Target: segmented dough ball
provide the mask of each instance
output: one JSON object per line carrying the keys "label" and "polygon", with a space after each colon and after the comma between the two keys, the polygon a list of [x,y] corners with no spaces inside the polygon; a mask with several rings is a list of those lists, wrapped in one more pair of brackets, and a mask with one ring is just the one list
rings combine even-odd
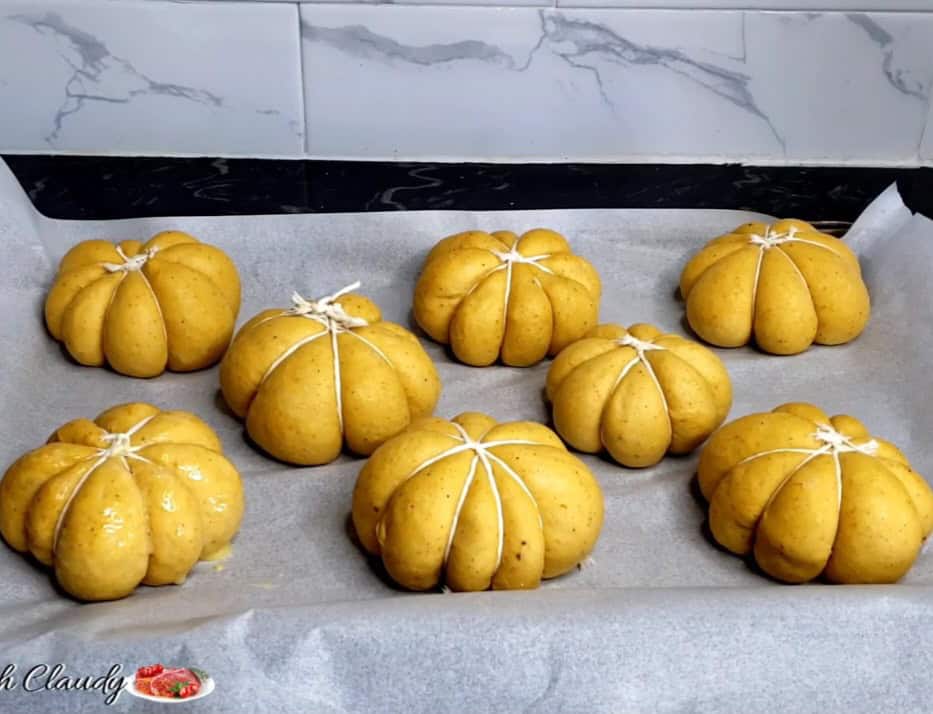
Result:
{"label": "segmented dough ball", "polygon": [[60,586],[77,599],[92,601],[117,599],[130,594],[140,583],[148,585],[181,584],[198,560],[222,556],[239,528],[244,506],[241,479],[235,467],[223,456],[220,441],[211,428],[192,413],[160,410],[149,404],[133,403],[110,408],[95,419],[75,419],[57,430],[46,445],[24,455],[9,468],[0,482],[0,532],[7,543],[17,551],[31,553],[39,562],[52,568]]}
{"label": "segmented dough ball", "polygon": [[709,503],[709,524],[714,537],[722,546],[739,555],[753,554],[759,566],[773,577],[793,584],[821,577],[836,583],[893,583],[906,574],[919,554],[923,540],[933,531],[933,493],[924,478],[912,469],[906,457],[890,442],[871,435],[863,424],[849,415],[830,417],[812,404],[794,403],[777,407],[773,412],[746,416],[727,424],[712,436],[700,455],[698,478],[702,493]]}
{"label": "segmented dough ball", "polygon": [[435,367],[416,337],[402,326],[382,320],[379,308],[365,297],[350,292],[360,287],[359,282],[329,296],[309,301],[294,293],[292,308],[264,310],[240,328],[220,367],[220,385],[227,404],[245,423],[250,437],[272,456],[297,465],[320,465],[337,458],[344,443],[354,453],[367,455],[387,439],[402,431],[415,419],[431,414],[440,394],[441,385]]}
{"label": "segmented dough ball", "polygon": [[580,451],[596,454],[604,449],[618,462],[629,467],[651,466],[659,462],[667,452],[678,454],[690,452],[706,439],[724,420],[731,406],[732,392],[729,376],[720,359],[710,350],[697,343],[672,334],[664,334],[653,325],[639,324],[626,329],[617,325],[608,324],[597,327],[584,338],[569,345],[555,359],[548,373],[546,387],[557,431],[566,442]]}
{"label": "segmented dough ball", "polygon": [[565,238],[552,230],[536,229],[519,236],[506,230],[490,233],[471,231],[450,236],[440,241],[430,252],[415,288],[413,312],[417,322],[433,340],[450,345],[458,360],[473,366],[487,366],[499,359],[508,366],[530,366],[557,352],[592,328],[597,322],[601,288],[600,279],[594,267],[586,260],[573,254]]}
{"label": "segmented dough ball", "polygon": [[691,259],[684,269],[680,281],[680,292],[686,303],[687,319],[692,329],[705,341],[721,347],[741,346],[752,340],[764,351],[784,355],[800,353],[812,344],[837,345],[853,340],[862,332],[870,317],[870,302],[857,257],[843,241],[818,231],[804,221],[782,220],[770,226],[760,223],[744,224],[731,233],[712,240]]}
{"label": "segmented dough ball", "polygon": [[223,251],[176,230],[159,233],[144,244],[131,239],[115,245],[105,240],[88,240],[73,247],[63,258],[45,304],[45,320],[51,335],[65,346],[71,356],[82,365],[95,366],[110,365],[116,372],[135,377],[155,377],[165,370],[188,371],[209,367],[221,358],[231,338],[240,304],[240,283],[236,267]]}
{"label": "segmented dough ball", "polygon": [[541,580],[565,574],[587,557],[594,547],[603,521],[603,497],[598,483],[584,463],[568,452],[554,432],[533,422],[496,423],[490,416],[468,412],[448,421],[436,418],[421,420],[376,450],[360,472],[353,495],[352,519],[363,548],[381,558],[389,574],[403,587],[421,591],[443,584],[455,591],[537,588]]}

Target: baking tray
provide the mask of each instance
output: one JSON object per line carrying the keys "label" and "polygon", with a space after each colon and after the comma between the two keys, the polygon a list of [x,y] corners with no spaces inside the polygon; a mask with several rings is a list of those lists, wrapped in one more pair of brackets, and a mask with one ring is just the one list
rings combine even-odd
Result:
{"label": "baking tray", "polygon": [[[59,259],[77,240],[143,238],[173,227],[227,250],[241,269],[243,302],[238,325],[264,307],[287,306],[293,289],[314,297],[358,280],[391,320],[409,325],[413,284],[426,251],[442,236],[465,229],[555,228],[600,269],[603,280],[602,320],[628,324],[645,321],[683,333],[683,306],[674,293],[683,263],[704,241],[760,214],[711,210],[596,210],[386,213],[164,218],[79,222],[48,219],[36,213],[7,167],[0,163],[0,331],[3,468],[69,419],[95,415],[113,404],[139,400],[197,413],[215,428],[244,479],[247,509],[229,561],[199,564],[183,587],[143,588],[122,601],[81,605],[57,592],[43,568],[0,545],[0,667],[15,663],[14,680],[38,664],[63,664],[68,676],[100,676],[120,664],[124,675],[149,662],[199,666],[215,677],[216,691],[193,706],[202,711],[422,712],[557,711],[923,711],[933,692],[933,554],[925,552],[901,584],[886,587],[786,586],[767,580],[741,560],[715,547],[704,533],[705,509],[694,484],[696,456],[669,458],[650,470],[628,470],[597,456],[583,456],[604,488],[607,515],[600,541],[587,566],[529,592],[412,594],[393,588],[355,546],[347,532],[351,490],[362,460],[348,455],[325,467],[295,469],[254,451],[219,396],[217,368],[143,381],[73,364],[44,329],[40,310]],[[731,373],[735,395],[731,418],[793,400],[812,400],[830,412],[858,415],[876,433],[900,445],[921,473],[933,474],[933,401],[929,397],[932,309],[933,223],[907,211],[893,186],[870,206],[845,238],[859,252],[873,300],[873,316],[862,337],[847,346],[817,347],[792,358],[763,355],[750,348],[718,351]],[[436,414],[447,417],[469,410],[485,411],[500,419],[549,420],[542,394],[548,361],[528,369],[460,366],[441,347],[425,341],[445,386]],[[100,711],[105,700],[100,692],[5,689],[0,676],[0,710]],[[123,692],[110,710],[160,710]]]}

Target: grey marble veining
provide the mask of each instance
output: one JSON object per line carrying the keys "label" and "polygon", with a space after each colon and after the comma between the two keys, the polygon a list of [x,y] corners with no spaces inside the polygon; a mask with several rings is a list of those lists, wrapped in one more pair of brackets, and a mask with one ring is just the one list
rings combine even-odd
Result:
{"label": "grey marble veining", "polygon": [[285,5],[245,4],[226,6],[216,4],[77,2],[33,2],[0,0],[0,103],[9,109],[0,114],[0,141],[6,149],[146,153],[260,153],[272,155],[300,155],[304,149],[304,123],[300,84],[300,53],[296,38],[297,7]]}
{"label": "grey marble veining", "polygon": [[[933,15],[904,13],[767,13],[730,11],[682,12],[647,10],[362,7],[309,5],[301,7],[310,155],[326,157],[513,159],[548,160],[733,160],[886,163],[916,163],[927,117],[933,66]],[[340,81],[351,74],[359,81]]]}
{"label": "grey marble veining", "polygon": [[895,63],[895,38],[876,21],[866,14],[862,13],[850,13],[845,16],[852,22],[863,29],[881,50],[883,57],[882,69],[889,83],[896,89],[905,94],[914,96],[924,101],[929,101],[929,78],[923,79],[914,76],[911,69],[898,67]]}
{"label": "grey marble veining", "polygon": [[[68,43],[78,56],[78,62],[71,63],[73,71],[64,88],[65,99],[56,111],[51,132],[44,137],[46,142],[53,146],[60,136],[67,117],[80,111],[87,102],[129,103],[136,97],[148,94],[165,96],[219,106],[223,104],[222,98],[207,90],[172,83],[160,82],[136,70],[130,61],[112,55],[103,41],[71,25],[56,12],[11,15],[6,19],[27,25],[43,36],[53,35],[57,41]],[[107,73],[125,75],[118,81],[108,82]]]}
{"label": "grey marble veining", "polygon": [[[767,123],[779,143],[785,147],[785,141],[768,118],[757,105],[749,88],[750,76],[722,64],[694,59],[680,49],[637,44],[602,24],[578,17],[572,17],[559,12],[548,13],[541,11],[540,15],[542,26],[542,33],[538,48],[546,42],[552,46],[552,51],[574,68],[592,71],[603,100],[616,108],[606,91],[599,68],[596,64],[587,63],[587,57],[603,58],[616,65],[626,66],[655,65],[681,75],[718,96],[752,114]],[[741,27],[742,37],[741,41],[743,58],[746,51],[745,25],[743,20]],[[570,50],[558,49],[565,43],[571,46]]]}
{"label": "grey marble veining", "polygon": [[509,69],[523,69],[527,64],[517,67],[513,58],[499,48],[478,40],[464,40],[446,44],[433,44],[418,46],[401,43],[389,37],[376,34],[364,26],[358,25],[333,28],[316,26],[303,21],[301,30],[303,38],[311,42],[318,42],[338,49],[342,52],[365,60],[382,59],[396,60],[426,66],[462,60],[474,60],[499,64]]}
{"label": "grey marble veining", "polygon": [[[799,8],[768,13],[750,9],[669,9],[694,0],[645,0],[657,9],[625,7],[631,0],[600,0],[617,7],[570,7],[575,0],[556,0],[558,7],[522,6],[526,2],[554,5],[554,0],[516,0],[515,6],[387,3],[179,2],[164,0],[0,0],[0,150],[140,154],[195,154],[415,160],[823,163],[910,165],[933,162],[933,133],[927,131],[933,81],[933,2],[923,0],[932,12],[872,12],[866,0],[772,0],[770,8]],[[729,8],[734,0],[697,0],[696,5]],[[915,0],[892,0],[891,8],[910,10]]]}

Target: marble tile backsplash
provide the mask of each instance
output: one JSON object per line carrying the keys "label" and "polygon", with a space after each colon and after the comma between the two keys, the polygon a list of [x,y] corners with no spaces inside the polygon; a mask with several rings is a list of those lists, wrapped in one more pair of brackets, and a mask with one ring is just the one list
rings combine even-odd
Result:
{"label": "marble tile backsplash", "polygon": [[[933,12],[909,12],[928,0],[891,0],[890,7],[905,12],[866,12],[867,0],[823,0],[824,11],[782,9],[806,5],[811,0],[768,0],[774,10],[730,9],[738,0],[649,0],[632,9],[633,0],[555,0],[518,0],[492,5],[435,0],[422,4],[317,3],[138,0],[0,0],[0,152],[264,156],[412,160],[653,162],[657,161],[933,165],[931,90],[933,83]],[[670,9],[682,5],[709,5],[723,9]],[[743,7],[759,7],[765,0],[744,0]]]}
{"label": "marble tile backsplash", "polygon": [[211,3],[0,0],[0,151],[141,154],[208,154],[296,156],[305,149],[297,5],[264,3]]}

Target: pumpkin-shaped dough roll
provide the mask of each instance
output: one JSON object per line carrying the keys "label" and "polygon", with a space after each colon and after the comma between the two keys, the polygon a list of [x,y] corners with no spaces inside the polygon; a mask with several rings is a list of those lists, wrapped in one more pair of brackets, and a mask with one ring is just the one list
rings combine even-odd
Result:
{"label": "pumpkin-shaped dough roll", "polygon": [[353,495],[352,518],[358,538],[369,553],[380,556],[389,574],[401,585],[412,590],[426,590],[442,584],[455,591],[536,588],[542,579],[564,574],[585,559],[595,545],[603,521],[603,497],[598,483],[584,463],[567,451],[558,437],[545,426],[530,422],[496,423],[491,417],[476,413],[464,413],[450,421],[434,418],[421,420],[376,450],[360,472]]}
{"label": "pumpkin-shaped dough roll", "polygon": [[222,250],[200,242],[184,232],[160,232],[144,244],[130,239],[116,245],[104,240],[88,240],[75,245],[63,258],[45,304],[45,320],[52,337],[62,342],[75,361],[88,366],[110,365],[116,372],[135,377],[155,377],[165,370],[188,371],[209,367],[221,358],[231,338],[240,304],[240,280],[235,266]]}
{"label": "pumpkin-shaped dough roll", "polygon": [[752,553],[760,568],[775,578],[795,584],[821,576],[835,583],[893,583],[911,568],[933,526],[933,492],[922,476],[913,471],[906,457],[891,443],[871,435],[863,424],[849,415],[831,417],[811,404],[793,403],[777,407],[773,412],[746,416],[727,424],[712,436],[700,455],[698,478],[702,493],[709,503],[709,524],[716,541],[739,556]]}
{"label": "pumpkin-shaped dough roll", "polygon": [[186,411],[161,411],[150,404],[135,403],[112,407],[93,420],[77,418],[58,429],[45,445],[20,457],[7,471],[0,482],[0,532],[7,543],[16,550],[30,553],[40,562],[51,567],[60,586],[76,598],[89,601],[110,600],[127,596],[141,583],[148,585],[181,584],[198,560],[221,557],[240,526],[244,505],[240,476],[234,466],[223,456],[219,439],[207,424]]}
{"label": "pumpkin-shaped dough roll", "polygon": [[249,436],[269,454],[284,461],[302,465],[320,465],[337,458],[344,443],[355,453],[368,455],[383,442],[406,428],[414,419],[432,414],[440,394],[440,381],[433,363],[414,334],[396,324],[382,321],[380,309],[367,298],[351,292],[360,286],[358,282],[332,295],[309,301],[295,293],[292,308],[264,310],[240,328],[220,367],[220,384],[227,403],[236,415],[245,420]]}
{"label": "pumpkin-shaped dough roll", "polygon": [[863,281],[857,257],[843,241],[818,231],[809,224],[799,220],[781,220],[770,226],[760,223],[748,223],[710,242],[689,261],[681,274],[680,291],[686,302],[686,315],[691,328],[705,341],[721,347],[739,347],[753,339],[763,351],[782,355],[795,354],[805,350],[813,343],[835,345],[850,341],[861,333],[870,316],[869,294]]}
{"label": "pumpkin-shaped dough roll", "polygon": [[458,360],[473,366],[487,366],[499,359],[509,366],[530,366],[555,353],[590,330],[597,322],[601,288],[600,279],[594,267],[587,260],[573,254],[565,238],[552,230],[536,229],[519,236],[506,230],[490,233],[471,231],[450,236],[440,241],[429,253],[415,289],[413,311],[416,321],[433,340],[450,345]]}
{"label": "pumpkin-shaped dough roll", "polygon": [[573,448],[595,454],[605,449],[617,462],[630,467],[650,466],[659,462],[667,452],[683,455],[697,447],[723,422],[731,406],[732,393],[729,375],[718,357],[702,345],[673,334],[664,334],[651,325],[637,324],[627,329],[607,323],[596,328],[584,338],[569,345],[555,359],[548,374],[546,385],[547,397],[552,404],[554,424],[561,437]]}

